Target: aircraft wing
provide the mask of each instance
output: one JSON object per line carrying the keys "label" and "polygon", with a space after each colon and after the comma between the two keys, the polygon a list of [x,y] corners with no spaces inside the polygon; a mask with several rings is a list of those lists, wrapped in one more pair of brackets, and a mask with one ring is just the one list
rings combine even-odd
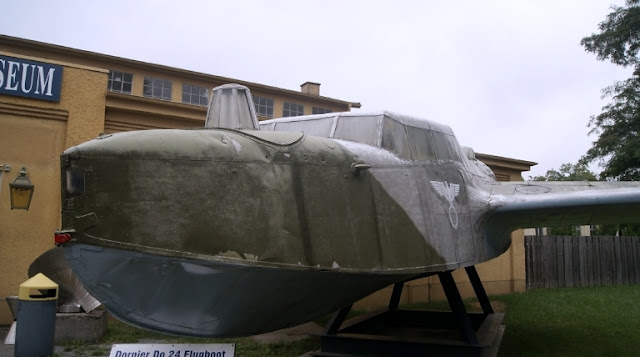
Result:
{"label": "aircraft wing", "polygon": [[609,223],[633,223],[640,222],[640,182],[497,182],[490,187],[489,212],[480,222],[484,237],[490,249],[496,249],[500,253],[508,248],[510,241],[510,234],[514,229],[563,225],[604,224]]}

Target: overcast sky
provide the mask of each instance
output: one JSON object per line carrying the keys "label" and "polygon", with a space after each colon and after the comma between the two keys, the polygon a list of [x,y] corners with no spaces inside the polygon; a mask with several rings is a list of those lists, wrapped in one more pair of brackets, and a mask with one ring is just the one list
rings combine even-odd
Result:
{"label": "overcast sky", "polygon": [[629,76],[630,71],[599,61],[580,46],[580,39],[597,31],[597,26],[610,11],[610,5],[624,5],[622,0],[447,1],[387,0],[350,1],[346,0],[192,1],[61,1],[3,0],[0,33],[7,35],[296,90],[306,81],[321,83],[321,96],[362,103],[361,111],[388,110],[425,118],[450,125],[462,145],[470,146],[477,152],[537,162],[532,171],[523,173],[524,178],[540,175],[567,162],[575,163],[597,137],[588,135],[588,121],[609,101],[601,99],[601,89]]}

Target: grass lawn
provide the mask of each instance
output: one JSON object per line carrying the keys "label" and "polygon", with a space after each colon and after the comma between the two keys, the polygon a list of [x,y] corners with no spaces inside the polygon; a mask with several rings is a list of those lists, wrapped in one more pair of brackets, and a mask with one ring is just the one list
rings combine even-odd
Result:
{"label": "grass lawn", "polygon": [[499,355],[508,356],[640,356],[640,285],[634,286],[607,286],[584,288],[539,289],[520,293],[493,297],[491,301],[498,301],[504,304],[506,308],[504,322],[506,328]]}
{"label": "grass lawn", "polygon": [[[504,310],[506,330],[500,349],[499,356],[640,356],[640,285],[579,288],[547,289],[530,290],[526,292],[490,297],[497,310]],[[137,329],[111,319],[107,333],[100,344],[126,343],[147,343],[150,339],[157,343],[236,343],[236,356],[298,356],[308,351],[319,349],[319,339],[315,337],[290,343],[261,344],[249,338],[227,339],[192,339],[166,336]],[[89,345],[74,344],[65,346],[65,351],[80,355],[108,356],[110,350]],[[426,306],[431,309],[441,309],[447,307],[446,303],[440,302]],[[470,310],[476,305],[472,299],[466,302]]]}

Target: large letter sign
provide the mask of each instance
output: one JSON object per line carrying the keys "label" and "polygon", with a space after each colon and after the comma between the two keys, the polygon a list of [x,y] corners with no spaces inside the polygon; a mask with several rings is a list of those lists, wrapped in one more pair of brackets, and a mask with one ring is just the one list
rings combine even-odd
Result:
{"label": "large letter sign", "polygon": [[56,102],[60,102],[60,97],[63,68],[62,66],[39,62],[5,56],[0,56],[0,94],[25,97]]}

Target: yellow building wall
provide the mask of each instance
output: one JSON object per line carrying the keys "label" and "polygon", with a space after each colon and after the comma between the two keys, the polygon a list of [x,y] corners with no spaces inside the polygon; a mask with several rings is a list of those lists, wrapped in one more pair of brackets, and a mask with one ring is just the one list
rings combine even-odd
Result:
{"label": "yellow building wall", "polygon": [[[107,82],[107,71],[77,66],[35,58],[25,58],[32,60],[63,65],[63,73],[60,102],[56,103],[26,98],[0,95],[0,165],[10,165],[10,172],[3,171],[0,175],[0,298],[17,294],[19,285],[28,279],[27,270],[32,261],[45,251],[54,247],[53,232],[60,227],[60,170],[59,155],[66,148],[94,138],[104,129],[104,113]],[[35,189],[29,210],[10,210],[9,185],[18,174],[23,166],[27,169],[29,177]],[[12,318],[7,303],[0,303],[0,325],[11,324]]]}
{"label": "yellow building wall", "polygon": [[[119,66],[108,66],[112,70],[133,74],[132,85],[132,91],[130,96],[143,97],[144,80],[145,76],[172,81],[172,88],[171,103],[182,103],[182,84],[188,84],[208,89],[210,93],[212,88],[220,85],[235,82],[232,78],[225,82],[215,83],[202,76],[185,77],[184,73],[175,74],[152,70],[147,67],[142,67],[138,68],[130,66]],[[274,100],[274,118],[282,117],[284,102],[302,104],[304,108],[304,115],[308,115],[312,114],[312,108],[317,107],[327,109],[333,112],[338,112],[349,111],[351,108],[346,102],[341,104],[328,102],[325,98],[316,95],[308,94],[298,94],[298,97],[293,98],[289,92],[280,91],[267,92],[258,88],[250,88],[252,95],[255,95]],[[202,122],[203,126],[207,108],[203,107]],[[259,117],[259,120],[272,119],[265,117]]]}

